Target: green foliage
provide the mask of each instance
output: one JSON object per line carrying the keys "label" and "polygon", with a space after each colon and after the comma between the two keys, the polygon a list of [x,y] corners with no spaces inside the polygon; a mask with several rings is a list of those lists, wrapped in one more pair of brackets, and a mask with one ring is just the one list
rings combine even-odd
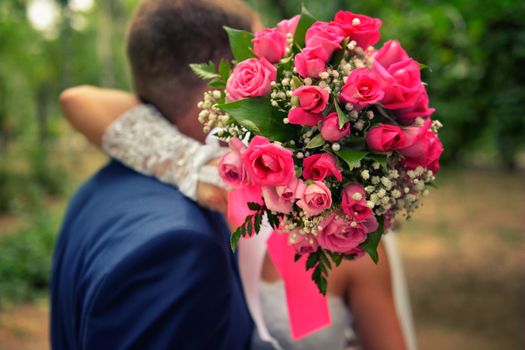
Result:
{"label": "green foliage", "polygon": [[37,214],[35,218],[29,217],[28,221],[33,220],[30,226],[0,239],[0,308],[14,302],[22,302],[30,300],[39,295],[46,293],[48,289],[51,266],[51,258],[56,236],[56,222],[45,212]]}
{"label": "green foliage", "polygon": [[308,29],[316,20],[312,14],[308,10],[305,6],[302,6],[301,11],[301,17],[296,29],[294,36],[294,42],[298,47],[303,48],[305,45],[305,36]]}
{"label": "green foliage", "polygon": [[361,160],[365,158],[367,156],[368,152],[364,151],[356,151],[349,149],[345,148],[335,153],[343,160],[344,160],[351,170],[359,166]]}
{"label": "green foliage", "polygon": [[219,105],[219,108],[230,114],[237,122],[256,135],[263,135],[271,140],[284,141],[288,139],[297,133],[297,128],[292,125],[286,125],[281,122],[286,118],[286,114],[277,110],[276,108],[272,107],[267,98],[250,98],[240,100],[233,102]]}
{"label": "green foliage", "polygon": [[224,27],[228,35],[233,55],[236,61],[240,62],[241,61],[254,57],[254,53],[252,51],[252,44],[253,34],[249,32],[244,31],[227,27]]}
{"label": "green foliage", "polygon": [[381,237],[384,232],[384,218],[382,215],[378,220],[379,225],[377,230],[374,232],[367,235],[367,240],[360,245],[371,258],[377,264],[379,258],[378,255],[377,250]]}

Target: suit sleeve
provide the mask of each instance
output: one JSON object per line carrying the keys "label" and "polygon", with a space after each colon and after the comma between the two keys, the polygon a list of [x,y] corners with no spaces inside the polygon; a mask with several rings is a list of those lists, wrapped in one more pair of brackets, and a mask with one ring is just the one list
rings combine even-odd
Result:
{"label": "suit sleeve", "polygon": [[224,339],[227,332],[231,293],[229,280],[231,277],[228,257],[219,243],[210,238],[196,232],[178,232],[165,234],[144,245],[121,262],[107,277],[100,288],[87,315],[84,328],[82,349],[86,350],[163,349],[225,349]]}

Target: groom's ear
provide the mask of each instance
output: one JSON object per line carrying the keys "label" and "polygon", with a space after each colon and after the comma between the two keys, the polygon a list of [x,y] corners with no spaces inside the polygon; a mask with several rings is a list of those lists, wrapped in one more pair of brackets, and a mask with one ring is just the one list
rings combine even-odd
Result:
{"label": "groom's ear", "polygon": [[202,83],[189,68],[189,64],[212,61],[217,62],[222,58],[232,58],[228,38],[222,26],[251,31],[255,16],[254,12],[241,0],[145,0],[140,5],[130,25],[127,41],[127,51],[135,88],[137,95],[159,107],[160,95],[169,96],[177,110],[177,115],[187,112],[189,96],[202,88]]}

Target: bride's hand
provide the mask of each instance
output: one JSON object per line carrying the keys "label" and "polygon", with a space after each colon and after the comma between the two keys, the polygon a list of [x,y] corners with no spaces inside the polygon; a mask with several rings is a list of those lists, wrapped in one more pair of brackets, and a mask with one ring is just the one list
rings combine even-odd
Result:
{"label": "bride's hand", "polygon": [[[227,190],[219,186],[210,183],[205,181],[199,180],[197,184],[197,200],[200,205],[207,208],[220,212],[225,215],[227,211],[228,200],[227,202],[228,193]],[[205,166],[209,167],[212,166],[217,168],[219,159],[214,159]]]}

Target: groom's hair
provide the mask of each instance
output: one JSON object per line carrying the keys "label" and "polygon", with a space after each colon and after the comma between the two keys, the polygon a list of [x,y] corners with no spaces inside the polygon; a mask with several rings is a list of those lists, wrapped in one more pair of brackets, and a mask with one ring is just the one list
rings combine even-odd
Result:
{"label": "groom's hair", "polygon": [[156,106],[160,112],[173,122],[190,111],[201,97],[199,93],[203,90],[206,84],[195,75],[189,67],[190,63],[218,62],[222,58],[230,59],[232,56],[224,26],[250,31],[256,16],[249,7],[240,0],[143,0],[136,13],[129,29],[127,43],[127,52],[132,74],[135,92],[142,101]]}

